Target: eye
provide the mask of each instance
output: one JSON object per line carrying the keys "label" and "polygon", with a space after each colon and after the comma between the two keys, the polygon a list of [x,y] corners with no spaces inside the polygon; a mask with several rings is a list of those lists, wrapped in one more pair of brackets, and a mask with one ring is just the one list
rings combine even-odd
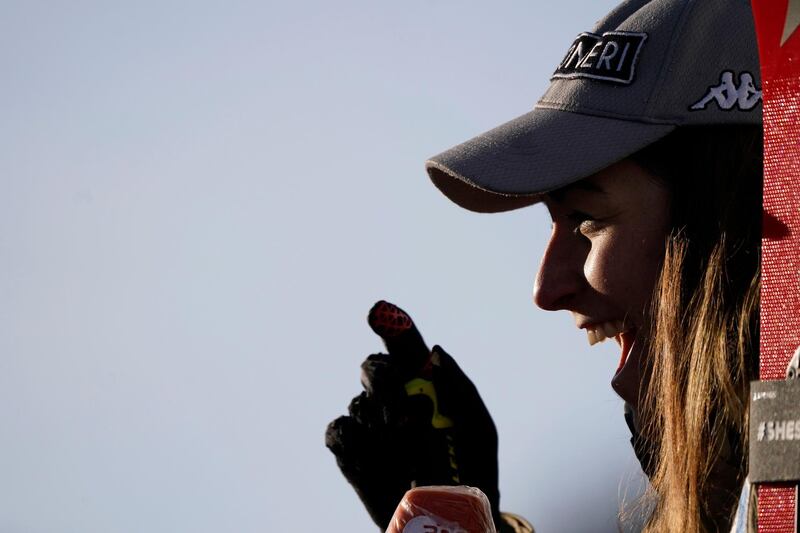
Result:
{"label": "eye", "polygon": [[600,229],[600,221],[593,216],[585,212],[576,210],[569,213],[567,217],[574,225],[573,231],[576,235],[580,234],[581,235],[588,236],[596,232]]}

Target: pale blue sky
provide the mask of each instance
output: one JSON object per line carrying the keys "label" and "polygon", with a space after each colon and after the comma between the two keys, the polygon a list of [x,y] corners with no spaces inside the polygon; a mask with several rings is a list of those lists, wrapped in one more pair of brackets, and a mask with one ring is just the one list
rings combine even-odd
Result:
{"label": "pale blue sky", "polygon": [[0,5],[0,176],[0,487],[0,533],[129,533],[326,531],[376,531],[323,444],[324,429],[359,391],[359,362],[382,345],[365,324],[366,311],[378,299],[390,299],[411,312],[428,342],[444,345],[476,382],[499,427],[502,507],[528,516],[539,532],[614,531],[620,493],[637,473],[619,401],[608,386],[619,352],[611,344],[590,348],[567,314],[538,311],[530,299],[532,280],[549,231],[549,218],[540,206],[502,215],[475,215],[451,204],[427,181],[423,159],[530,109],[577,32],[587,31],[615,2],[596,1],[466,3],[447,0],[388,2],[58,2],[5,0]]}

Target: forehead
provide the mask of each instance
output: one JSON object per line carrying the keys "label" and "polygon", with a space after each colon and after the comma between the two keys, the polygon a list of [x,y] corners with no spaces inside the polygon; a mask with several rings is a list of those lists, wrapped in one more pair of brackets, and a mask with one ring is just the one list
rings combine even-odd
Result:
{"label": "forehead", "polygon": [[586,178],[546,194],[545,202],[566,203],[590,201],[608,202],[616,204],[635,204],[645,206],[652,206],[656,203],[660,204],[668,200],[669,191],[666,185],[662,180],[631,160],[622,160]]}
{"label": "forehead", "polygon": [[597,174],[584,179],[551,192],[546,195],[549,199],[559,203],[563,203],[567,197],[584,194],[603,196],[608,195],[606,188],[604,188],[602,182],[598,183]]}

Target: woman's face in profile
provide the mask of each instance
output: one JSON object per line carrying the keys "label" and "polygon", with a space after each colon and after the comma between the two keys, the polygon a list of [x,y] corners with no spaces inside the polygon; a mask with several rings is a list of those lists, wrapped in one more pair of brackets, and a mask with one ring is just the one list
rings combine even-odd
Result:
{"label": "woman's face in profile", "polygon": [[638,402],[641,357],[650,327],[647,311],[665,252],[665,244],[670,222],[669,191],[661,181],[630,160],[623,160],[579,182],[549,194],[544,200],[552,219],[552,234],[543,256],[534,287],[534,299],[537,305],[546,310],[567,310],[572,313],[577,327],[583,330],[590,345],[611,337],[620,345],[621,353],[619,366],[612,380],[612,387],[622,398],[635,407]]}

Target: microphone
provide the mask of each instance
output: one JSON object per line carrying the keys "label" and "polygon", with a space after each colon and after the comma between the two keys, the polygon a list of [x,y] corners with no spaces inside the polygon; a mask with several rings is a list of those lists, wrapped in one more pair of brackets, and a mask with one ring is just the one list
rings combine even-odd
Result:
{"label": "microphone", "polygon": [[381,337],[389,354],[395,358],[404,379],[409,380],[415,377],[432,378],[431,354],[413,321],[407,313],[394,304],[381,300],[372,307],[368,315],[368,322],[372,330]]}
{"label": "microphone", "polygon": [[456,445],[453,435],[454,422],[439,411],[439,403],[433,380],[433,369],[438,355],[429,350],[413,321],[407,313],[394,304],[381,300],[374,305],[368,315],[368,322],[373,331],[382,338],[388,352],[398,369],[414,413],[425,413],[425,417],[431,419],[413,420],[414,424],[425,424],[430,431],[431,438],[425,442],[415,442],[409,452],[417,458],[417,467],[411,487],[426,485],[461,484],[456,456]]}
{"label": "microphone", "polygon": [[484,493],[477,488],[465,486],[430,486],[413,488],[407,492],[393,515],[386,533],[496,533],[488,499]]}

